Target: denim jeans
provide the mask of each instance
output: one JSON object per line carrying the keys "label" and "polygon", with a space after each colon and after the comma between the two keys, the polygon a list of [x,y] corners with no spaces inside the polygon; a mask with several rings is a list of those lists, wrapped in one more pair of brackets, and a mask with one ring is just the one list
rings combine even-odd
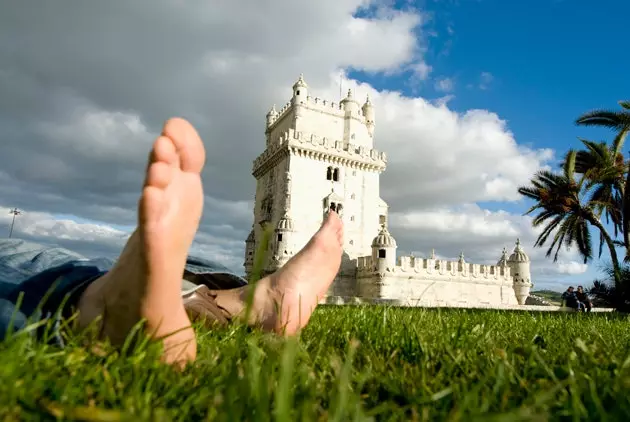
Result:
{"label": "denim jeans", "polygon": [[[24,329],[31,323],[51,321],[53,326],[51,336],[54,343],[63,346],[63,341],[58,331],[62,318],[67,317],[85,289],[94,281],[111,269],[115,261],[106,258],[88,259],[74,252],[62,248],[42,245],[17,239],[2,239],[0,243],[0,341],[4,339],[10,329],[14,332]],[[218,263],[189,255],[183,276],[188,273],[187,280],[182,279],[182,293],[192,290],[203,284],[213,289],[226,289],[240,287],[248,283],[245,280]],[[42,334],[41,330],[33,332],[36,336]]]}

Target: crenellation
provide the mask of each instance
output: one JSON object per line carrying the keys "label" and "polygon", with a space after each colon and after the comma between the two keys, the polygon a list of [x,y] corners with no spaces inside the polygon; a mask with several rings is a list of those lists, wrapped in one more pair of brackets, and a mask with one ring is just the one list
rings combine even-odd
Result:
{"label": "crenellation", "polygon": [[[330,101],[316,97],[307,96],[305,100],[301,101],[297,104],[292,100],[286,103],[269,121],[269,128],[273,128],[275,124],[279,121],[291,110],[297,107],[302,107],[308,110],[316,111],[326,113],[338,117],[344,117],[345,112],[341,104],[334,101]],[[364,119],[365,113],[360,108],[354,112],[356,118]]]}
{"label": "crenellation", "polygon": [[[383,152],[373,148],[368,150],[367,148],[349,143],[344,145],[344,142],[340,140],[332,140],[325,137],[321,137],[316,134],[306,134],[291,128],[278,136],[275,141],[270,143],[267,149],[256,158],[253,162],[254,173],[264,163],[280,151],[292,147],[307,147],[309,144],[320,149],[311,153],[319,154],[320,159],[334,161],[342,160],[348,167],[361,167],[361,163],[368,165],[363,168],[368,168],[373,167],[377,169],[384,168],[387,162],[387,155]],[[335,154],[331,154],[333,150]]]}
{"label": "crenellation", "polygon": [[[419,274],[421,278],[436,275],[473,282],[477,279],[491,279],[510,283],[512,279],[509,267],[492,265],[465,263],[463,264],[459,261],[427,259],[411,256],[399,256],[396,262],[396,266],[387,268],[387,272],[392,274],[407,273]],[[372,256],[357,257],[357,272],[360,274],[371,274],[378,265]]]}

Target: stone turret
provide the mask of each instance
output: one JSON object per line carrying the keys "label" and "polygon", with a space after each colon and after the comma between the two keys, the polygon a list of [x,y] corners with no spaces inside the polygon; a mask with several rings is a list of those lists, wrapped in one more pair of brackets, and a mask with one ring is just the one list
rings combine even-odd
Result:
{"label": "stone turret", "polygon": [[255,235],[253,227],[249,234],[246,240],[245,255],[245,259],[244,266],[246,274],[249,277],[252,271],[254,262],[255,246]]}
{"label": "stone turret", "polygon": [[266,117],[266,121],[267,127],[270,127],[276,119],[278,115],[275,104],[274,104],[270,111],[267,113]]}
{"label": "stone turret", "polygon": [[396,256],[397,244],[394,238],[388,231],[385,225],[383,224],[377,236],[373,240],[371,245],[372,249],[372,259],[376,266],[377,272],[383,273],[389,269],[393,269],[396,265]]}
{"label": "stone turret", "polygon": [[504,247],[502,251],[502,255],[497,264],[498,267],[507,267],[508,265],[508,258],[509,260],[507,249]]}
{"label": "stone turret", "polygon": [[517,239],[515,249],[507,261],[508,266],[510,267],[514,282],[513,288],[518,302],[520,305],[524,305],[532,287],[530,267],[530,259],[523,249],[519,239]]}
{"label": "stone turret", "polygon": [[375,116],[374,109],[370,101],[369,94],[366,98],[366,101],[362,107],[363,116],[364,116],[369,135],[373,137],[374,133],[375,120]]}
{"label": "stone turret", "polygon": [[299,78],[293,86],[293,95],[292,100],[294,105],[299,105],[307,102],[308,92],[308,86],[304,79],[303,74],[300,74]]}
{"label": "stone turret", "polygon": [[286,212],[283,217],[279,220],[275,231],[274,260],[279,268],[286,263],[293,254],[293,240],[290,236],[294,230],[294,225],[293,221]]}
{"label": "stone turret", "polygon": [[359,104],[355,101],[353,97],[352,91],[353,90],[349,89],[346,97],[339,103],[347,116],[357,115],[359,108]]}

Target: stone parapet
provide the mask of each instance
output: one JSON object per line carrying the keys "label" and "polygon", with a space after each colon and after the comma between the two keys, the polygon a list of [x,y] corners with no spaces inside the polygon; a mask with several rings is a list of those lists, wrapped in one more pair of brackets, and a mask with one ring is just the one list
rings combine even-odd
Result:
{"label": "stone parapet", "polygon": [[270,141],[268,148],[254,160],[252,174],[256,177],[265,173],[267,169],[275,163],[277,156],[290,153],[324,161],[325,160],[352,168],[362,169],[360,170],[384,171],[387,163],[387,157],[385,153],[374,149],[370,149],[350,143],[344,145],[343,141],[330,139],[313,134],[307,134],[290,129],[278,138]]}
{"label": "stone parapet", "polygon": [[[512,278],[510,268],[506,266],[486,265],[444,260],[427,259],[409,256],[402,256],[398,258],[396,267],[386,268],[387,274],[396,275],[398,274],[421,278],[430,278],[436,276],[449,276],[456,277],[461,280],[468,280],[474,282],[481,278],[499,280],[512,283]],[[357,273],[359,277],[363,276],[368,277],[376,272],[377,264],[373,257],[369,256],[357,258]]]}
{"label": "stone parapet", "polygon": [[[467,304],[455,304],[450,306],[430,305],[420,305],[408,300],[386,299],[374,299],[357,297],[339,296],[328,296],[319,301],[320,304],[336,305],[382,305],[398,307],[445,308],[483,309],[509,310],[528,311],[553,312],[576,312],[574,308],[555,306],[525,305],[515,305],[503,304],[499,305]],[[607,312],[613,312],[614,308],[593,308],[591,312],[596,312],[600,313]]]}

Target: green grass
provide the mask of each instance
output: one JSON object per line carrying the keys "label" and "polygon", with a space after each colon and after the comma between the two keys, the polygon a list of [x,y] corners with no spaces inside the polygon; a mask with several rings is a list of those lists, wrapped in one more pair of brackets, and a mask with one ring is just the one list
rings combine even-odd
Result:
{"label": "green grass", "polygon": [[209,420],[233,421],[372,420],[506,420],[630,420],[630,334],[628,318],[612,314],[568,314],[491,311],[407,309],[380,307],[328,307],[320,307],[298,340],[288,340],[237,326],[213,331],[199,330],[199,359],[182,373],[158,363],[155,348],[140,346],[124,358],[114,352],[96,352],[73,344],[63,350],[33,342],[23,334],[0,344],[0,420],[125,420],[186,421]]}

